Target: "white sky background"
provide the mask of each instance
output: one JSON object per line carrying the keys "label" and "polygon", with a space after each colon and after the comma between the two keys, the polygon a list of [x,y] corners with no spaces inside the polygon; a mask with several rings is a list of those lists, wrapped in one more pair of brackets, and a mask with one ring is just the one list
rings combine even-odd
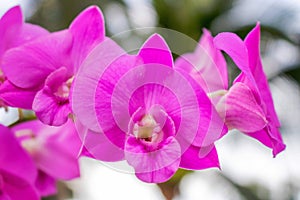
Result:
{"label": "white sky background", "polygon": [[[271,86],[276,108],[280,119],[283,123],[285,132],[290,134],[284,134],[283,136],[287,146],[287,150],[280,154],[274,160],[270,150],[248,137],[235,133],[231,133],[217,143],[218,152],[222,168],[222,172],[230,177],[235,181],[242,184],[249,184],[253,182],[258,182],[263,185],[272,192],[272,199],[277,200],[285,200],[285,189],[286,183],[293,182],[298,186],[298,194],[294,198],[300,200],[300,172],[299,168],[300,164],[300,90],[297,85],[287,78],[277,78]],[[128,174],[124,174],[111,169],[95,161],[87,159],[81,160],[82,178],[70,182],[70,184],[75,190],[76,200],[83,200],[116,199],[130,199],[134,200],[143,199],[163,199],[155,185],[142,183],[132,175]],[[215,173],[216,170],[205,170],[185,177],[180,187],[182,194],[177,199],[189,200],[210,199],[216,200],[241,199],[238,195],[232,192],[232,188],[218,184]],[[270,9],[282,4],[295,8],[299,5],[299,16],[295,18],[299,20],[290,22],[289,30],[300,31],[300,1],[296,0],[287,0],[283,1],[269,0],[246,0],[240,2],[237,8],[232,11],[229,17],[237,19],[239,24],[251,20],[263,19],[265,12],[271,12]],[[144,9],[142,13],[140,9],[144,7],[142,1],[134,7],[133,0],[126,1],[131,5],[131,17],[136,19],[135,25],[140,26],[143,24],[142,20],[143,12],[149,12],[145,23],[151,25],[155,22],[155,19],[148,19],[151,14],[151,9]],[[7,9],[20,3],[26,16],[30,16],[31,12],[28,6],[28,0],[0,0],[0,17]],[[7,120],[6,116],[0,110],[0,123]],[[265,63],[267,68],[273,63],[267,60]],[[243,13],[243,17],[236,17],[239,13]],[[120,31],[116,25],[115,27],[116,31]],[[290,55],[288,49],[285,55]],[[282,48],[278,48],[280,51],[283,52]]]}
{"label": "white sky background", "polygon": [[[218,26],[223,27],[222,24],[226,21],[231,21],[230,25],[233,27],[238,27],[244,25],[252,24],[258,21],[262,23],[266,23],[271,24],[280,22],[281,28],[288,32],[300,32],[300,0],[285,0],[281,1],[275,0],[239,0],[234,7],[229,13],[219,17],[219,20],[215,24],[215,29],[219,31]],[[228,23],[225,24],[228,26]]]}
{"label": "white sky background", "polygon": [[30,2],[30,0],[0,0],[0,16],[1,16],[10,8],[16,5],[21,5],[23,11],[26,11],[24,12],[26,16],[30,15],[31,12],[28,6]]}

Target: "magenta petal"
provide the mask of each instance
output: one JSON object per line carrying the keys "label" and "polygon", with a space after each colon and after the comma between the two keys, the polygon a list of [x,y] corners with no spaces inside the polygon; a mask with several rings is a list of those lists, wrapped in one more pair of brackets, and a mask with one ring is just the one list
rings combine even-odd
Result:
{"label": "magenta petal", "polygon": [[68,116],[71,112],[71,109],[69,105],[64,102],[63,101],[63,105],[59,105],[59,104],[56,99],[56,97],[52,95],[49,91],[48,87],[43,87],[45,88],[38,92],[33,103],[33,109],[35,112],[37,117],[44,123],[50,125],[58,126],[63,124],[68,120]]}
{"label": "magenta petal", "polygon": [[[61,145],[56,142],[54,142],[48,141],[45,145],[44,149],[40,154],[37,159],[39,168],[48,174],[57,179],[68,180],[70,180],[74,178],[79,177],[80,174],[79,167],[77,159],[77,155],[79,154],[79,149],[80,145],[78,148],[75,152],[71,152]],[[65,143],[71,143],[74,141],[65,141]]]}
{"label": "magenta petal", "polygon": [[57,92],[58,88],[68,79],[67,72],[66,68],[60,68],[49,75],[46,81],[45,85],[42,90],[40,90],[36,95],[32,107],[36,114],[39,119],[45,124],[58,126],[64,124],[68,119],[68,115],[72,112],[69,103],[69,97],[60,96]]}
{"label": "magenta petal", "polygon": [[37,25],[26,23],[25,22],[22,26],[22,29],[20,35],[16,38],[15,39],[13,45],[15,47],[30,41],[38,38],[39,37],[49,34],[49,32],[45,29]]}
{"label": "magenta petal", "polygon": [[73,57],[75,71],[76,71],[89,52],[99,43],[104,40],[105,34],[104,20],[100,9],[96,6],[91,6],[86,9],[77,16],[70,26],[69,30],[73,36],[72,58]]}
{"label": "magenta petal", "polygon": [[[79,70],[78,74],[73,83],[72,94],[72,107],[73,111],[83,125],[96,132],[100,132],[102,131],[98,124],[95,108],[95,93],[98,83],[98,81],[102,74],[105,70],[108,65],[125,53],[113,40],[107,39],[100,44],[89,54],[88,58],[84,61]],[[89,112],[85,111],[89,110]]]}
{"label": "magenta petal", "polygon": [[272,147],[270,147],[274,150],[272,152],[274,157],[279,153],[284,150],[285,150],[286,146],[283,142],[279,129],[279,128],[273,125],[269,125],[268,127],[268,131],[271,139],[272,145]]}
{"label": "magenta petal", "polygon": [[4,126],[0,125],[0,152],[2,152],[0,155],[0,171],[4,170],[9,173],[14,174],[25,180],[29,182],[33,182],[35,179],[37,175],[37,170],[33,161],[25,151],[20,145],[12,132]]}
{"label": "magenta petal", "polygon": [[264,112],[258,103],[255,97],[250,88],[246,85],[242,83],[235,83],[231,88],[227,94],[222,97],[217,105],[217,109],[219,113],[225,120],[228,127],[232,129],[235,128],[243,132],[254,132],[262,129],[266,126],[268,122],[264,113]]}
{"label": "magenta petal", "polygon": [[278,128],[273,125],[268,125],[268,126],[261,130],[256,132],[250,133],[246,133],[247,135],[256,139],[268,147],[273,149],[273,154],[274,158],[275,156],[286,148],[286,146],[283,142],[279,131]]}
{"label": "magenta petal", "polygon": [[140,180],[151,183],[157,183],[164,182],[171,178],[171,177],[177,170],[179,166],[181,153],[180,146],[174,137],[170,137],[166,139],[159,149],[152,151],[148,151],[142,143],[137,139],[133,137],[129,137],[126,143],[125,150],[125,155],[126,159],[130,165],[134,167],[136,175]]}
{"label": "magenta petal", "polygon": [[[25,200],[23,199],[30,200],[40,200],[40,198],[37,191],[30,181],[29,183],[26,179],[24,179],[18,174],[19,175],[15,175],[5,171],[1,171],[1,174],[0,174],[3,178],[4,182],[2,191],[0,193],[0,198],[1,196],[3,197],[4,196],[4,199],[17,200]],[[3,193],[6,194],[2,196]]]}
{"label": "magenta petal", "polygon": [[204,157],[200,157],[199,153],[201,148],[206,148],[204,147],[200,147],[190,146],[183,154],[181,157],[180,168],[182,168],[190,170],[199,170],[214,167],[220,168],[219,160],[218,159],[218,155],[215,147],[208,147],[209,149],[209,153]]}
{"label": "magenta petal", "polygon": [[33,41],[7,51],[3,58],[2,63],[2,68],[4,73],[11,82],[17,86],[23,88],[27,88],[38,87],[43,84],[47,76],[58,68],[63,67],[63,66],[69,69],[73,69],[69,60],[69,56],[71,45],[72,40],[68,32],[64,31],[60,31],[62,32],[53,33],[43,37],[41,37]]}
{"label": "magenta petal", "polygon": [[58,127],[48,126],[44,124],[37,120],[34,120],[16,125],[13,129],[15,132],[21,130],[27,129],[31,130],[35,135],[36,142],[39,144],[37,148],[32,156],[38,168],[47,174],[57,179],[68,180],[79,176],[79,169],[77,157],[80,151],[81,143],[73,122],[70,120],[63,125]]}
{"label": "magenta petal", "polygon": [[76,120],[76,128],[79,134],[80,139],[83,143],[82,145],[80,154],[89,157],[97,159],[102,161],[106,161],[110,162],[124,160],[124,151],[115,145],[107,138],[105,134],[101,133],[93,132],[95,131],[90,130],[86,127],[77,119]]}
{"label": "magenta petal", "polygon": [[[180,144],[183,139],[197,146],[206,146],[211,144],[216,140],[224,135],[227,131],[223,121],[218,114],[213,105],[201,87],[186,72],[178,72],[167,66],[152,64],[136,66],[122,76],[118,66],[116,62],[116,67],[107,70],[107,77],[101,81],[102,85],[99,84],[99,96],[96,100],[97,104],[96,110],[99,111],[99,123],[108,127],[112,126],[112,121],[115,120],[125,133],[127,130],[130,117],[141,105],[147,109],[156,104],[162,105],[167,113],[172,119],[177,130],[176,138]],[[103,109],[114,109],[107,112]],[[125,71],[125,67],[129,68],[127,65],[121,68]],[[103,113],[107,113],[104,117]],[[106,106],[111,104],[113,106]],[[113,85],[117,82],[116,86]]]}
{"label": "magenta petal", "polygon": [[11,199],[7,194],[3,193],[1,194],[0,195],[0,200],[11,200]]}
{"label": "magenta petal", "polygon": [[[128,107],[123,105],[129,102],[130,94],[129,96],[130,90],[129,85],[126,87],[122,87],[115,86],[125,74],[132,69],[137,59],[133,56],[124,55],[113,62],[105,71],[98,82],[96,91],[94,104],[94,108],[96,112],[97,120],[104,134],[116,145],[121,148],[124,148],[125,138],[127,131],[128,125],[130,121],[130,116],[128,112]],[[127,111],[123,112],[125,108]],[[118,90],[121,89],[122,91]]]}
{"label": "magenta petal", "polygon": [[[228,130],[223,121],[218,114],[214,106],[201,87],[189,75],[184,72],[180,72],[180,73],[190,85],[187,87],[182,84],[178,84],[180,81],[174,81],[177,87],[185,97],[181,97],[178,99],[182,99],[180,103],[181,105],[181,112],[184,114],[180,123],[180,129],[177,133],[176,138],[180,143],[187,142],[194,145],[199,147],[204,146],[208,146],[210,145],[227,133]],[[193,92],[188,92],[187,89],[189,87],[193,88]],[[186,144],[184,149],[182,146],[182,150],[185,151],[188,147]],[[195,126],[196,123],[199,126]],[[195,130],[193,129],[198,128]]]}
{"label": "magenta petal", "polygon": [[257,91],[256,83],[250,68],[249,66],[249,62],[248,51],[246,46],[244,43],[236,34],[232,33],[225,32],[219,34],[215,37],[214,42],[215,46],[221,50],[225,51],[232,59],[240,69],[247,77],[252,84],[251,83],[252,90]]}
{"label": "magenta petal", "polygon": [[23,18],[20,6],[15,6],[5,13],[0,20],[0,36],[1,40],[0,49],[0,55],[1,57],[4,52],[4,51],[13,46],[16,37],[20,34],[23,21]]}
{"label": "magenta petal", "polygon": [[210,32],[204,29],[203,34],[197,47],[195,51],[196,52],[184,54],[177,59],[175,63],[175,68],[183,70],[189,73],[202,87],[207,93],[219,90],[223,90],[228,88],[228,77],[227,68],[225,60],[220,51],[215,47],[213,42],[213,38],[210,33]]}
{"label": "magenta petal", "polygon": [[22,89],[15,86],[11,83],[9,81],[5,81],[0,87],[0,99],[2,99],[8,106],[21,108],[26,109],[31,109],[33,100],[38,90],[39,89]]}
{"label": "magenta petal", "polygon": [[52,177],[48,175],[41,171],[40,172],[39,170],[37,179],[35,183],[35,187],[36,187],[38,191],[41,196],[46,196],[53,195],[57,193],[56,180]]}
{"label": "magenta petal", "polygon": [[[79,153],[81,142],[79,138],[73,122],[70,119],[65,125],[56,128],[55,134],[49,134],[53,131],[54,127],[47,126],[43,131],[48,131],[49,138],[46,139],[44,143],[44,147],[36,159],[38,167],[46,173],[57,179],[68,180],[78,177],[80,173],[79,168],[78,159],[77,157]],[[43,133],[41,132],[41,138]]]}
{"label": "magenta petal", "polygon": [[[207,56],[205,52],[204,54],[204,49],[202,52],[199,51],[191,53],[187,53],[182,55],[176,59],[175,64],[175,69],[182,70],[190,74],[203,89],[203,90],[208,93],[212,90],[208,88],[211,87],[215,87],[215,85],[219,85],[219,83],[218,83],[220,79],[216,79],[212,82],[209,81],[204,75],[205,72],[208,71],[211,73],[215,73],[216,71],[212,68],[205,68],[207,63],[202,61],[204,60],[208,60],[204,58],[203,59],[204,55]],[[200,46],[199,49],[201,48]]]}
{"label": "magenta petal", "polygon": [[[207,29],[203,29],[203,34],[200,40],[200,44],[207,53],[210,56],[213,63],[207,63],[209,66],[216,67],[216,71],[220,72],[219,73],[220,78],[221,82],[218,89],[222,88],[223,89],[227,89],[228,87],[228,75],[226,62],[222,54],[214,45],[213,38],[211,34]],[[195,50],[198,51],[198,50],[199,49]],[[210,90],[213,91],[215,90]]]}
{"label": "magenta petal", "polygon": [[261,97],[266,104],[268,112],[271,116],[271,118],[273,122],[277,127],[281,126],[275,110],[273,101],[269,86],[268,85],[267,78],[263,70],[262,64],[259,51],[260,41],[260,27],[258,23],[255,28],[248,34],[245,40],[245,43],[247,47],[250,60],[250,67],[257,84]]}
{"label": "magenta petal", "polygon": [[103,161],[112,162],[124,160],[124,151],[115,145],[109,140],[105,134],[101,133],[96,133],[92,131],[88,130],[88,131],[84,140],[84,146],[87,150],[92,156],[94,158]]}
{"label": "magenta petal", "polygon": [[152,64],[150,63],[160,64],[172,67],[173,65],[173,60],[171,52],[168,46],[165,41],[160,35],[156,34],[154,34],[147,40],[141,48],[139,54],[138,52],[138,56],[142,58],[142,59],[145,64]]}

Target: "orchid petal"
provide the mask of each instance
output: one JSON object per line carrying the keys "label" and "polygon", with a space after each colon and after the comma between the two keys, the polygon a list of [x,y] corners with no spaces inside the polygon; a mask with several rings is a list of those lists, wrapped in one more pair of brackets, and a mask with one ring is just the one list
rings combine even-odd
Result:
{"label": "orchid petal", "polygon": [[280,123],[275,110],[273,101],[269,86],[268,85],[267,78],[263,70],[259,50],[260,43],[259,45],[260,37],[260,26],[258,23],[255,28],[248,34],[245,40],[245,43],[247,47],[250,60],[250,67],[260,92],[261,97],[266,104],[268,112],[271,116],[272,120],[278,128],[280,125]]}
{"label": "orchid petal", "polygon": [[[136,61],[136,57],[125,55],[114,61],[105,71],[98,83],[95,96],[95,100],[96,104],[94,104],[98,122],[104,134],[116,145],[121,148],[124,148],[125,138],[125,134],[127,131],[128,124],[130,120],[130,117],[128,113],[123,113],[123,116],[119,115],[122,110],[111,108],[115,106],[121,107],[125,102],[119,104],[122,99],[120,98],[128,97],[128,87],[123,87],[123,92],[121,93],[115,90],[115,85],[121,78],[125,74],[133,67]],[[122,120],[115,120],[116,116],[121,116]],[[119,121],[123,124],[118,124]],[[127,108],[123,107],[125,109]]]}
{"label": "orchid petal", "polygon": [[43,172],[44,171],[39,170],[37,179],[35,183],[35,185],[38,191],[41,196],[48,196],[53,195],[57,193],[56,182],[56,180],[52,177]]}
{"label": "orchid petal", "polygon": [[[95,109],[95,102],[92,100],[95,99],[95,93],[98,83],[98,81],[104,71],[112,62],[125,53],[115,42],[109,39],[106,39],[94,49],[83,63],[73,83],[72,94],[72,107],[73,111],[83,125],[87,127],[91,130],[96,132],[100,132],[102,131],[98,124]],[[89,110],[89,112],[85,111]]]}
{"label": "orchid petal", "polygon": [[190,146],[182,155],[181,157],[180,168],[182,168],[190,170],[199,170],[214,167],[220,168],[219,160],[218,159],[218,155],[215,147],[209,147],[209,153],[204,157],[200,157],[199,153],[201,148],[205,148],[206,147],[202,147]]}
{"label": "orchid petal", "polygon": [[[184,72],[180,71],[180,73],[190,85],[194,92],[190,94],[187,91],[187,87],[185,86],[180,87],[177,80],[172,83],[177,85],[177,88],[182,90],[181,94],[185,94],[185,103],[181,102],[181,111],[186,115],[181,122],[180,127],[182,131],[177,133],[176,138],[180,143],[183,138],[184,141],[199,147],[204,146],[209,146],[217,140],[226,134],[228,130],[224,122],[220,117],[212,103],[203,90],[200,85],[197,84],[189,75]],[[193,110],[191,105],[193,105],[192,101],[195,97],[197,101],[195,106],[197,106],[198,110]],[[197,129],[195,132],[191,129],[194,127],[195,123],[198,124]],[[193,121],[199,117],[197,122]],[[182,148],[183,152],[187,149]],[[185,147],[188,148],[188,146]]]}
{"label": "orchid petal", "polygon": [[80,155],[98,159],[98,160],[111,162],[113,161],[117,161],[124,160],[124,151],[116,146],[109,140],[108,139],[105,134],[97,132],[95,132],[91,130],[86,127],[76,118],[75,121],[76,130],[78,131],[80,139],[81,139],[82,143]]}
{"label": "orchid petal", "polygon": [[[22,200],[26,199],[31,200],[39,200],[40,198],[38,194],[38,193],[30,181],[29,183],[28,180],[22,178],[22,176],[12,174],[6,171],[1,171],[1,175],[5,181],[4,184],[3,188],[1,192],[2,194],[2,192],[7,195],[4,199],[18,200]],[[0,193],[0,198],[2,198],[1,195]],[[26,167],[25,170],[23,171],[26,171]],[[24,165],[22,166],[21,164],[22,168]]]}
{"label": "orchid petal", "polygon": [[50,33],[45,29],[37,25],[32,24],[28,23],[24,23],[22,26],[22,29],[20,35],[17,36],[19,37],[16,37],[13,43],[13,47],[16,47],[20,45],[30,41],[38,38],[39,37],[44,36]]}
{"label": "orchid petal", "polygon": [[15,6],[5,13],[0,20],[0,37],[3,43],[1,43],[0,48],[0,56],[2,56],[3,52],[12,46],[13,46],[13,43],[16,36],[17,35],[21,32],[22,22],[23,24],[23,19],[22,12],[20,6]]}
{"label": "orchid petal", "polygon": [[[76,149],[72,148],[77,151],[72,152],[70,151],[72,150],[68,149],[69,144],[68,146],[62,145],[63,143],[74,144],[74,139],[72,140],[63,140],[59,142],[58,141],[54,141],[48,140],[46,144],[45,143],[44,148],[38,157],[36,157],[37,163],[39,168],[48,174],[57,179],[70,180],[74,178],[79,177],[80,174],[79,169],[77,158],[78,152],[79,154],[79,149],[80,145],[75,145],[79,148]],[[78,134],[75,132],[71,133],[69,134]],[[78,142],[76,141],[76,143],[80,143]]]}
{"label": "orchid petal", "polygon": [[0,90],[0,100],[1,98],[4,102],[5,100],[6,105],[10,106],[15,107],[26,109],[31,109],[32,107],[32,103],[38,89],[32,88],[34,89],[22,89],[18,87],[17,87],[10,82],[8,81],[6,81],[1,85]]}
{"label": "orchid petal", "polygon": [[275,156],[286,148],[286,146],[283,142],[279,131],[278,128],[273,125],[270,125],[259,131],[251,133],[246,133],[247,135],[256,139],[268,147],[273,149],[273,155],[275,158]]}
{"label": "orchid petal", "polygon": [[137,139],[133,137],[129,137],[126,143],[125,152],[125,156],[129,164],[134,167],[136,175],[140,180],[151,183],[158,183],[167,181],[177,170],[179,166],[180,160],[181,151],[180,150],[180,146],[174,137],[170,137],[164,141],[161,148],[150,152],[146,150],[143,144]]}
{"label": "orchid petal", "polygon": [[[207,65],[211,65],[216,68],[219,73],[220,80],[222,80],[220,84],[219,82],[219,88],[217,89],[227,89],[228,87],[228,75],[226,62],[222,54],[214,45],[213,39],[214,39],[211,34],[207,29],[203,29],[203,34],[199,42],[201,47],[203,47],[203,48],[211,58],[212,63],[207,63]],[[198,51],[198,50],[199,49],[195,50]],[[215,91],[213,90],[212,90],[210,91]]]}
{"label": "orchid petal", "polygon": [[27,181],[32,183],[35,179],[37,175],[37,170],[32,160],[22,147],[20,145],[17,140],[14,136],[12,132],[4,126],[0,125],[0,152],[2,152],[0,155],[0,170],[4,170],[9,173],[14,174],[23,179]]}
{"label": "orchid petal", "polygon": [[124,160],[124,150],[119,148],[110,141],[105,134],[101,133],[96,133],[92,131],[89,130],[87,133],[85,138],[83,142],[84,142],[84,146],[87,150],[93,157],[94,158],[103,161],[112,162]]}
{"label": "orchid petal", "polygon": [[[45,87],[45,88],[37,93],[35,99],[33,103],[33,109],[35,112],[37,117],[44,123],[50,125],[58,126],[63,124],[67,121],[68,117],[68,116],[71,112],[71,108],[70,108],[69,104],[65,103],[65,100],[62,101],[60,100],[57,101],[55,96],[48,92],[49,91],[48,87]],[[63,102],[61,106],[59,102]]]}
{"label": "orchid petal", "polygon": [[38,87],[42,85],[48,75],[58,68],[63,67],[63,66],[67,68],[71,71],[72,67],[68,57],[72,41],[68,35],[68,32],[64,31],[54,33],[37,39],[33,41],[7,51],[3,58],[2,63],[2,68],[4,73],[11,82],[15,85],[22,88],[27,88]]}
{"label": "orchid petal", "polygon": [[153,35],[149,37],[149,38],[144,44],[141,48],[139,53],[138,54],[139,57],[143,59],[144,64],[152,64],[150,63],[160,64],[171,67],[173,66],[173,60],[171,52],[168,46],[165,41],[160,35],[156,34]]}
{"label": "orchid petal", "polygon": [[225,32],[219,34],[214,38],[214,42],[215,46],[221,50],[225,51],[232,59],[240,69],[247,77],[252,84],[251,86],[254,91],[257,91],[256,83],[249,66],[249,62],[248,51],[246,46],[242,40],[235,34],[233,33]]}
{"label": "orchid petal", "polygon": [[1,194],[0,195],[0,200],[11,200],[11,199],[7,194],[3,193]]}
{"label": "orchid petal", "polygon": [[210,33],[210,32],[204,29],[203,34],[197,47],[195,51],[196,52],[184,54],[177,59],[175,63],[175,69],[183,70],[191,74],[191,75],[202,87],[205,91],[207,93],[219,90],[223,90],[228,88],[228,77],[227,68],[225,60],[220,51],[215,47],[213,42],[213,38]]}
{"label": "orchid petal", "polygon": [[77,156],[80,150],[81,142],[78,135],[74,125],[72,121],[70,120],[63,125],[58,127],[48,126],[44,124],[37,120],[34,120],[16,125],[13,129],[14,133],[20,130],[31,130],[35,136],[36,141],[38,145],[32,156],[38,168],[47,174],[57,179],[68,180],[79,176],[79,170]]}
{"label": "orchid petal", "polygon": [[282,137],[280,133],[279,128],[274,126],[270,126],[268,127],[269,129],[269,134],[271,138],[272,144],[272,150],[273,148],[272,152],[274,157],[276,157],[276,155],[284,150],[285,150],[286,146],[283,142]]}
{"label": "orchid petal", "polygon": [[33,102],[32,108],[35,112],[38,118],[45,124],[58,126],[64,124],[68,119],[68,115],[72,112],[69,103],[69,97],[59,96],[59,94],[56,94],[59,87],[68,79],[67,74],[67,69],[63,67],[64,68],[60,68],[49,75],[46,81],[45,85],[42,90],[37,93]]}
{"label": "orchid petal", "polygon": [[[205,68],[207,60],[211,58],[205,57],[203,56],[204,51],[199,54],[199,55],[194,52],[195,53],[187,53],[182,55],[176,59],[174,68],[180,71],[181,70],[185,71],[185,72],[190,74],[203,89],[207,94],[211,90],[207,87],[214,87],[215,83],[210,83],[207,79],[203,74],[206,72],[207,68],[206,68]],[[208,68],[211,72],[210,68]],[[215,73],[215,71],[212,72]]]}
{"label": "orchid petal", "polygon": [[246,84],[240,83],[235,83],[231,88],[227,94],[222,97],[217,105],[217,109],[219,113],[226,121],[226,125],[230,128],[235,128],[243,132],[254,132],[262,129],[266,126],[268,122],[264,113],[264,112],[258,103],[254,95],[251,90]]}
{"label": "orchid petal", "polygon": [[74,64],[75,72],[77,70],[82,62],[90,51],[99,43],[104,40],[105,34],[104,20],[100,9],[96,6],[90,6],[79,14],[70,26],[69,30],[73,36],[74,40],[72,51],[72,57]]}

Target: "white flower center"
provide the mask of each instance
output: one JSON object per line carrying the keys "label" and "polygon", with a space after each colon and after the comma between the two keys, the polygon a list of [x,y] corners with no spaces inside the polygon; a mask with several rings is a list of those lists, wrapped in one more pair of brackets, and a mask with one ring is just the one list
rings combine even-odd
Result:
{"label": "white flower center", "polygon": [[137,138],[142,139],[147,142],[154,142],[152,141],[159,142],[162,138],[162,131],[160,126],[155,120],[152,115],[146,114],[139,122],[134,124],[133,131],[134,134]]}
{"label": "white flower center", "polygon": [[55,93],[55,95],[63,98],[68,98],[69,96],[71,86],[74,79],[74,76],[68,79],[68,80],[64,82],[60,85]]}

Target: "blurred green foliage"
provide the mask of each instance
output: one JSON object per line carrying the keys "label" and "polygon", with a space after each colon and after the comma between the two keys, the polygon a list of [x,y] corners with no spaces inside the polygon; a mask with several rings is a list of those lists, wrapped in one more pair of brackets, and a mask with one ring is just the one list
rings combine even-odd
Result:
{"label": "blurred green foliage", "polygon": [[185,34],[191,37],[196,40],[198,40],[200,36],[202,28],[210,28],[212,23],[218,16],[227,11],[232,7],[233,0],[182,0],[178,1],[164,0],[153,0],[153,5],[157,13],[158,17],[158,25],[167,28],[173,29]]}

